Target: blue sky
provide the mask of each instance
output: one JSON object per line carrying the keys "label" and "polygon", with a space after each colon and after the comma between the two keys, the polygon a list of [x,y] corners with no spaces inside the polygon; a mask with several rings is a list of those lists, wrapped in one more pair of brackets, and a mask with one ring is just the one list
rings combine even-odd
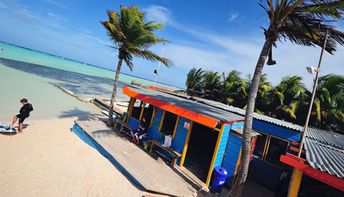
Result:
{"label": "blue sky", "polygon": [[[118,10],[120,5],[137,5],[145,12],[148,20],[156,20],[166,25],[163,30],[156,32],[159,36],[172,41],[164,47],[161,44],[151,49],[159,54],[164,49],[163,56],[169,58],[174,62],[174,67],[167,69],[162,66],[158,80],[165,83],[183,87],[187,72],[193,67],[199,67],[227,73],[233,69],[240,71],[243,77],[253,72],[264,38],[261,27],[266,27],[268,22],[265,14],[258,4],[258,0],[238,1],[233,0],[205,1],[190,0],[186,1],[178,0],[162,0],[158,1],[148,0],[143,1],[115,0],[103,0],[99,1],[81,0],[0,0],[0,40],[26,47],[86,62],[113,70],[117,62],[117,53],[105,45],[110,44],[105,31],[98,21],[107,20],[105,11],[109,9]],[[320,52],[319,48],[296,46],[288,42],[278,43],[278,48],[273,52],[278,65],[265,67],[264,72],[268,74],[268,79],[274,84],[278,83],[283,76],[296,74],[304,77],[305,83],[309,88],[313,78],[306,71],[305,66],[316,66]],[[344,47],[340,46],[335,56],[325,54],[321,71],[322,75],[330,73],[344,74]],[[128,73],[150,79],[154,78],[152,74],[158,64],[135,58],[134,63],[135,67],[132,73],[124,66],[122,71]],[[340,23],[337,28],[344,31],[344,24]]]}

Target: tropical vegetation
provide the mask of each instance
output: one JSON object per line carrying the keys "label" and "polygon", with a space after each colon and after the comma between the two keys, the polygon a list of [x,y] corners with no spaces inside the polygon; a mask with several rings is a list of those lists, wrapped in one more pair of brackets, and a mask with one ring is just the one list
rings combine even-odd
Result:
{"label": "tropical vegetation", "polygon": [[165,66],[169,67],[171,63],[168,59],[161,57],[148,49],[150,47],[159,43],[164,43],[169,41],[159,38],[153,32],[162,28],[162,24],[159,24],[154,21],[145,22],[144,19],[145,15],[138,7],[134,6],[129,7],[121,6],[120,9],[120,13],[113,11],[107,11],[108,20],[101,23],[106,30],[109,37],[113,44],[112,48],[118,52],[118,61],[115,78],[113,86],[113,92],[111,97],[108,122],[109,127],[113,125],[113,108],[116,96],[119,75],[121,70],[123,60],[132,71],[133,67],[133,56],[143,58],[152,61],[161,61]]}
{"label": "tropical vegetation", "polygon": [[[305,121],[311,94],[311,90],[307,89],[302,81],[302,77],[294,75],[284,77],[279,83],[274,86],[268,81],[266,75],[262,75],[258,89],[255,112],[272,117],[288,121],[296,124],[303,125]],[[233,70],[227,74],[202,70],[201,68],[192,68],[187,75],[186,84],[187,88],[186,91],[188,95],[209,99],[237,107],[245,109],[247,100],[251,77],[249,76],[245,79],[240,77],[240,72]],[[339,75],[329,74],[320,78],[314,103],[311,115],[310,124],[312,126],[344,134],[343,124],[344,120],[344,75]],[[209,89],[209,82],[217,82],[211,86],[217,88]]]}
{"label": "tropical vegetation", "polygon": [[[239,167],[238,174],[230,193],[231,196],[236,197],[241,195],[248,173],[250,158],[250,146],[253,117],[257,95],[260,87],[260,80],[262,76],[264,64],[273,65],[277,63],[272,57],[272,49],[277,46],[277,41],[289,41],[294,44],[306,46],[317,46],[324,47],[327,52],[333,54],[335,50],[336,44],[344,45],[344,33],[337,30],[331,25],[343,17],[344,5],[344,0],[267,0],[265,1],[259,1],[261,6],[266,12],[269,21],[268,26],[264,31],[265,41],[260,53],[250,85],[247,99],[242,146],[241,162]],[[294,110],[296,103],[294,106],[282,107],[281,110],[289,113]],[[326,46],[323,45],[328,41]]]}

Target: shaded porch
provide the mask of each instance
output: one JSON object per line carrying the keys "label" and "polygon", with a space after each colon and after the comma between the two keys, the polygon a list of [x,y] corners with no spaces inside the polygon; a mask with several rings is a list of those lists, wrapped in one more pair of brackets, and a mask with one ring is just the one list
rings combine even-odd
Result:
{"label": "shaded porch", "polygon": [[134,185],[143,190],[154,193],[163,194],[171,196],[193,196],[197,190],[193,186],[181,177],[162,161],[153,158],[143,150],[123,137],[107,127],[105,123],[99,120],[80,120],[75,122],[73,129],[76,134],[86,142],[95,148],[108,159],[112,162],[112,164],[124,174]]}

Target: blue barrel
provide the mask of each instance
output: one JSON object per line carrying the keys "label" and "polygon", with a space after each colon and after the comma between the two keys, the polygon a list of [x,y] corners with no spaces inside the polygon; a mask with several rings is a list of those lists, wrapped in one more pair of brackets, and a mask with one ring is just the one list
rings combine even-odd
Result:
{"label": "blue barrel", "polygon": [[218,193],[220,193],[222,190],[223,184],[224,184],[226,179],[228,175],[228,174],[225,168],[221,167],[215,167],[213,172],[211,181],[210,186],[211,191]]}

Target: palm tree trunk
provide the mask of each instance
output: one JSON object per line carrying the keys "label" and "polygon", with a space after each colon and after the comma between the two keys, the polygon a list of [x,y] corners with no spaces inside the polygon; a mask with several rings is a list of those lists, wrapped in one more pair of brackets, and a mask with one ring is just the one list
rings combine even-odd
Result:
{"label": "palm tree trunk", "polygon": [[122,64],[122,60],[120,57],[119,59],[116,72],[115,78],[113,86],[113,90],[110,103],[108,119],[108,125],[109,127],[113,127],[114,124],[113,119],[113,109],[116,96],[119,76],[120,74]]}
{"label": "palm tree trunk", "polygon": [[242,151],[239,169],[234,185],[230,192],[230,196],[237,197],[241,196],[247,176],[249,168],[250,157],[251,145],[251,132],[252,128],[253,116],[255,104],[259,84],[262,74],[263,68],[265,64],[267,56],[272,45],[271,41],[267,38],[266,40],[260,54],[255,70],[254,75],[252,80],[248,97],[248,101],[246,110],[244,126],[244,130],[242,144]]}

